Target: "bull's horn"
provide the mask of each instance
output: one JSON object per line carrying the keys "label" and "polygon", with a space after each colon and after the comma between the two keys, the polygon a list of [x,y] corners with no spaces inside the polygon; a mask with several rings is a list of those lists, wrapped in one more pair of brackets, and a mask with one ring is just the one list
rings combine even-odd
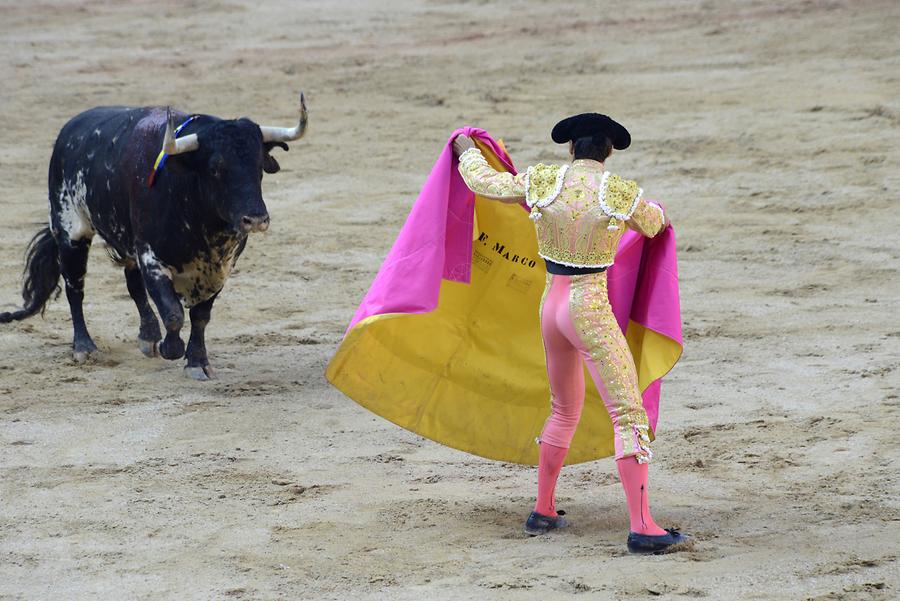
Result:
{"label": "bull's horn", "polygon": [[264,142],[285,142],[297,140],[305,134],[307,127],[308,119],[307,108],[306,108],[304,95],[301,91],[300,98],[300,117],[298,125],[293,128],[288,128],[264,126],[260,126]]}
{"label": "bull's horn", "polygon": [[167,107],[167,122],[162,150],[169,155],[174,155],[194,151],[199,148],[199,143],[197,134],[191,134],[176,138],[175,136],[173,119],[170,108]]}

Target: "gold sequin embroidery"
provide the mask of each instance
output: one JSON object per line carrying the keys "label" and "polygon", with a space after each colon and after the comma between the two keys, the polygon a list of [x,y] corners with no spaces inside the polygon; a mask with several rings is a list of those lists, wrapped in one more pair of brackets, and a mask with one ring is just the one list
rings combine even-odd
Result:
{"label": "gold sequin embroidery", "polygon": [[516,198],[525,196],[524,174],[514,175],[508,172],[499,172],[490,167],[483,155],[477,148],[470,148],[460,155],[458,169],[466,184],[475,193],[486,197],[501,198]]}
{"label": "gold sequin embroidery", "polygon": [[579,337],[588,351],[605,389],[604,401],[613,423],[616,435],[616,459],[634,455],[640,463],[649,462],[651,455],[648,418],[642,402],[634,361],[624,336],[616,320],[608,299],[606,272],[572,277],[570,287],[570,314]]}
{"label": "gold sequin embroidery", "polygon": [[527,175],[526,199],[530,207],[536,205],[541,206],[553,200],[559,193],[562,182],[559,175],[566,173],[564,169],[556,165],[548,165],[540,163],[528,169]]}
{"label": "gold sequin embroidery", "polygon": [[624,218],[630,215],[640,190],[635,182],[623,179],[616,175],[603,172],[598,162],[595,167],[575,161],[568,173],[559,195],[552,203],[541,209],[541,219],[536,221],[539,252],[542,257],[561,264],[583,267],[601,267],[613,264],[617,248],[624,230],[618,226],[613,214]]}
{"label": "gold sequin embroidery", "polygon": [[570,167],[538,164],[519,176],[493,170],[478,149],[466,150],[459,158],[459,170],[468,187],[482,196],[509,199],[528,198],[532,207],[531,217],[535,222],[539,254],[544,258],[561,264],[579,267],[603,267],[612,265],[624,228],[620,226],[625,222],[640,233],[650,236],[658,234],[664,223],[662,211],[641,198],[641,190],[635,182],[604,171],[600,163],[575,161]]}

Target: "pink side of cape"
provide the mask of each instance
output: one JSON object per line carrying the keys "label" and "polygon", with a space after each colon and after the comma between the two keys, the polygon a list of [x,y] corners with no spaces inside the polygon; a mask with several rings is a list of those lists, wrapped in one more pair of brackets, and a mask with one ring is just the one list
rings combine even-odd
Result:
{"label": "pink side of cape", "polygon": [[[612,308],[620,327],[624,332],[630,320],[634,322],[683,344],[677,268],[676,243],[674,229],[670,226],[662,233],[653,238],[647,238],[631,230],[627,231],[621,239],[613,265],[608,271],[608,292]],[[659,413],[661,378],[651,383],[643,393],[643,402],[651,427],[656,430]]]}
{"label": "pink side of cape", "polygon": [[[474,195],[466,186],[456,168],[457,163],[452,151],[452,142],[460,133],[475,138],[489,146],[512,174],[516,172],[508,155],[483,129],[464,127],[453,132],[428,177],[400,233],[348,327],[348,332],[360,321],[370,316],[389,313],[428,313],[438,306],[441,278],[468,284],[471,276],[472,232],[474,217]],[[623,331],[631,320],[681,343],[682,339],[674,229],[670,228],[651,240],[629,230],[622,237],[613,267],[608,272],[610,301],[618,322]],[[660,380],[644,390],[643,399],[651,425],[655,430],[659,412]]]}
{"label": "pink side of cape", "polygon": [[454,131],[437,160],[391,250],[382,265],[372,285],[351,320],[348,331],[361,320],[373,315],[389,313],[427,313],[437,307],[441,278],[468,284],[471,277],[472,233],[474,218],[474,195],[466,186],[458,172],[451,142],[459,135],[463,134],[483,142],[491,148],[512,173],[516,173],[507,154],[483,129],[464,127]]}

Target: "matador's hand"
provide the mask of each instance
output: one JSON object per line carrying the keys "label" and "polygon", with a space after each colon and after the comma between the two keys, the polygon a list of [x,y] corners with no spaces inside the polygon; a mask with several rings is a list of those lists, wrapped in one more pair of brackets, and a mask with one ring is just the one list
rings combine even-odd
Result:
{"label": "matador's hand", "polygon": [[459,156],[465,151],[471,148],[475,147],[474,142],[468,137],[464,135],[459,135],[454,139],[453,144],[453,149],[455,156]]}

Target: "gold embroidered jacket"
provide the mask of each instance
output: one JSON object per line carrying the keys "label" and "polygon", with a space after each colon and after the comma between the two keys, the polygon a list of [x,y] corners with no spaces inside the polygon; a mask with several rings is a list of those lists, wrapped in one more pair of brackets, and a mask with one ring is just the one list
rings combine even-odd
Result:
{"label": "gold embroidered jacket", "polygon": [[642,191],[634,181],[623,179],[602,169],[602,163],[591,160],[576,160],[570,165],[536,165],[517,175],[506,172],[498,172],[491,168],[477,148],[470,148],[459,156],[459,171],[468,187],[474,192],[484,197],[509,202],[526,201],[536,225],[539,254],[550,261],[574,267],[606,267],[613,264],[619,241],[624,232],[623,224],[648,237],[655,236],[666,227],[667,219],[660,205],[642,199]]}

